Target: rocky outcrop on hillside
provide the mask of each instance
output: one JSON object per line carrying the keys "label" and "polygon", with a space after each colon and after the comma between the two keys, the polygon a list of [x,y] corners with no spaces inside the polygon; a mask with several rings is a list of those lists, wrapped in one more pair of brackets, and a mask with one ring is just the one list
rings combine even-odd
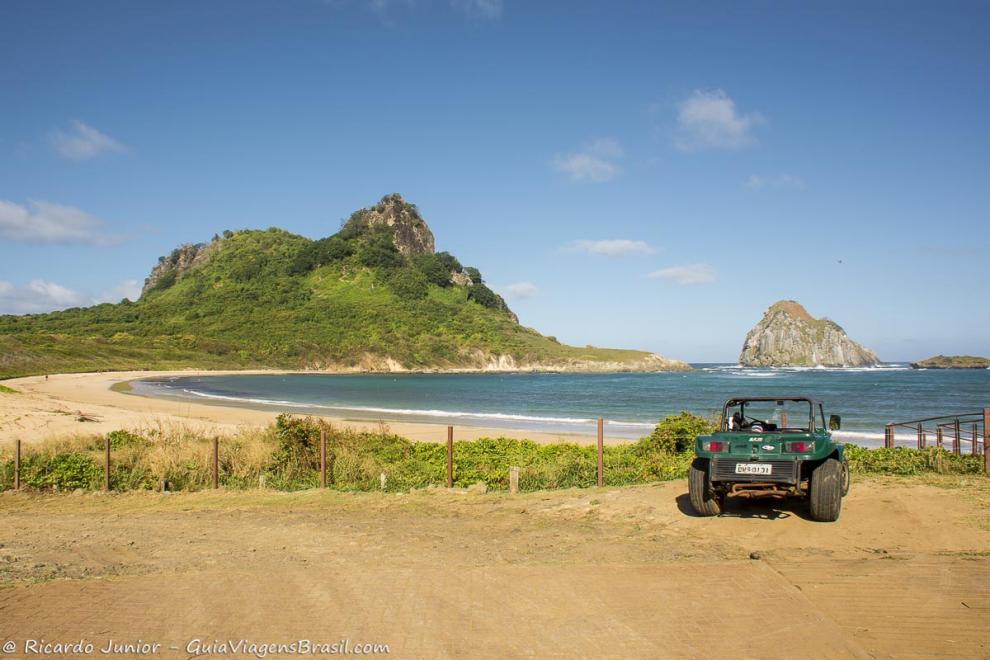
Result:
{"label": "rocky outcrop on hillside", "polygon": [[645,353],[642,358],[634,360],[555,359],[543,361],[530,361],[518,360],[511,355],[475,350],[466,353],[457,363],[429,368],[411,368],[392,358],[368,354],[362,355],[358,364],[342,364],[334,362],[316,362],[306,365],[307,369],[340,373],[507,373],[540,373],[544,372],[567,373],[675,372],[691,371],[692,367],[684,361],[666,358],[654,353]]}
{"label": "rocky outcrop on hillside", "polygon": [[646,353],[639,359],[628,361],[613,360],[561,359],[538,361],[520,361],[507,354],[494,354],[475,350],[468,358],[475,366],[472,370],[487,372],[598,372],[606,373],[625,372],[686,371],[693,370],[688,364],[679,360],[669,359],[654,353]]}
{"label": "rocky outcrop on hillside", "polygon": [[353,214],[344,226],[345,229],[358,223],[370,228],[383,225],[393,229],[395,245],[400,254],[408,257],[435,253],[435,242],[433,234],[419,213],[415,205],[408,203],[397,192],[384,196],[375,206],[359,210]]}
{"label": "rocky outcrop on hillside", "polygon": [[223,240],[220,236],[215,236],[211,243],[185,244],[174,249],[169,255],[160,257],[157,264],[153,268],[145,282],[142,291],[142,296],[152,290],[169,287],[180,277],[189,270],[204,264],[217,252]]}
{"label": "rocky outcrop on hillside", "polygon": [[838,367],[869,366],[878,364],[879,360],[873,352],[850,339],[839,325],[826,318],[815,319],[797,301],[785,300],[776,303],[769,308],[759,323],[747,334],[739,360],[740,365],[752,367],[791,366],[815,366]]}

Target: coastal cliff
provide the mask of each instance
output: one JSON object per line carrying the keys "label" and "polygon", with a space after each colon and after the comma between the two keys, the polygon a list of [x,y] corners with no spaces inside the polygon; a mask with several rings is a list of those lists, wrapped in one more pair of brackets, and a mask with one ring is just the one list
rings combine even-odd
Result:
{"label": "coastal cliff", "polygon": [[850,339],[839,325],[828,319],[815,319],[798,302],[791,300],[782,300],[771,306],[757,325],[747,334],[739,360],[740,365],[752,367],[791,366],[816,366],[837,367],[870,366],[878,364],[879,360],[873,352]]}

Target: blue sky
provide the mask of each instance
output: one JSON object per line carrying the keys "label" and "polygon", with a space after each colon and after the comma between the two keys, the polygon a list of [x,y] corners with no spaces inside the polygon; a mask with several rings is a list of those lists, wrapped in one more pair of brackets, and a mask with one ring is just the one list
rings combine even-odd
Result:
{"label": "blue sky", "polygon": [[10,2],[0,7],[0,312],[23,313],[131,296],[155,261],[180,243],[204,241],[224,229],[280,227],[314,238],[333,233],[349,213],[395,191],[420,206],[442,249],[477,267],[527,324],[570,343],[642,348],[693,361],[734,361],[746,332],[773,301],[796,298],[815,316],[827,315],[886,360],[916,359],[936,353],[990,354],[987,246],[990,203],[990,3],[771,2],[516,2],[512,0],[325,0],[173,2]]}

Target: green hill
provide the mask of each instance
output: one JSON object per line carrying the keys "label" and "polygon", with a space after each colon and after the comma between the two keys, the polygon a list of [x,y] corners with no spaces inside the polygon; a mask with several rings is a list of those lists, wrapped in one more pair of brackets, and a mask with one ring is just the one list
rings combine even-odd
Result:
{"label": "green hill", "polygon": [[415,207],[397,195],[388,195],[375,206],[355,212],[336,235],[315,241],[277,229],[225,232],[206,244],[181,246],[154,267],[139,300],[25,316],[0,316],[0,378],[40,373],[103,370],[185,368],[268,368],[380,371],[450,369],[656,370],[689,368],[683,363],[640,351],[570,347],[520,325],[501,297],[490,289],[477,269],[463,266],[451,254],[434,252],[434,237]]}

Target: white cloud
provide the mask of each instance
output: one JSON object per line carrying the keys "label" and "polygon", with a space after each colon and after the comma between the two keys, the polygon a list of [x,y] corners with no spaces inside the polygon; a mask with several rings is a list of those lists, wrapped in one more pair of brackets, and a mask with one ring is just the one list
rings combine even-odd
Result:
{"label": "white cloud", "polygon": [[500,289],[501,293],[508,298],[519,300],[532,298],[536,296],[538,292],[538,288],[535,284],[528,282],[517,282],[505,286]]}
{"label": "white cloud", "polygon": [[29,201],[27,207],[0,199],[0,237],[7,240],[42,243],[81,243],[97,245],[103,245],[115,242],[120,238],[102,232],[105,222],[77,208],[43,201]]}
{"label": "white cloud", "polygon": [[781,174],[772,176],[751,175],[744,184],[745,187],[752,190],[773,189],[784,189],[805,190],[807,186],[802,178],[787,174]]}
{"label": "white cloud", "polygon": [[133,279],[128,279],[113,287],[102,292],[100,296],[93,298],[92,302],[96,304],[105,303],[117,303],[126,298],[132,301],[136,301],[140,298],[143,286],[141,281]]}
{"label": "white cloud", "polygon": [[140,297],[142,284],[139,280],[128,279],[109,289],[105,290],[97,297],[44,279],[35,279],[25,285],[19,286],[0,280],[0,314],[27,314],[42,313],[74,307],[102,303],[119,303],[124,297],[134,301]]}
{"label": "white cloud", "polygon": [[647,277],[651,279],[661,279],[674,282],[680,285],[692,285],[713,283],[717,280],[715,271],[709,264],[696,264],[671,267],[659,270],[649,273]]}
{"label": "white cloud", "polygon": [[458,9],[471,18],[482,19],[497,19],[501,16],[503,8],[503,0],[451,0],[451,6]]}
{"label": "white cloud", "polygon": [[84,301],[84,297],[78,292],[53,282],[37,279],[23,286],[17,286],[5,281],[0,281],[0,313],[18,314],[41,313],[81,305]]}
{"label": "white cloud", "polygon": [[128,151],[127,147],[113,138],[90,126],[78,120],[72,120],[68,131],[57,130],[51,134],[51,144],[55,151],[64,158],[74,160],[88,160],[105,154],[124,153]]}
{"label": "white cloud", "polygon": [[742,115],[737,112],[735,102],[723,91],[718,89],[711,91],[695,90],[689,97],[680,103],[678,111],[678,129],[674,139],[676,147],[687,152],[707,148],[735,149],[756,144],[757,140],[751,133],[754,127],[765,122],[759,113]]}
{"label": "white cloud", "polygon": [[554,169],[567,175],[574,181],[585,181],[598,183],[610,180],[622,172],[621,167],[616,162],[624,156],[621,146],[614,140],[605,138],[597,140],[585,145],[581,151],[556,156],[552,162]]}
{"label": "white cloud", "polygon": [[656,251],[645,242],[641,240],[615,239],[608,239],[604,240],[574,240],[563,249],[570,252],[582,252],[590,254],[611,257],[618,257],[632,255],[642,255],[651,254]]}

